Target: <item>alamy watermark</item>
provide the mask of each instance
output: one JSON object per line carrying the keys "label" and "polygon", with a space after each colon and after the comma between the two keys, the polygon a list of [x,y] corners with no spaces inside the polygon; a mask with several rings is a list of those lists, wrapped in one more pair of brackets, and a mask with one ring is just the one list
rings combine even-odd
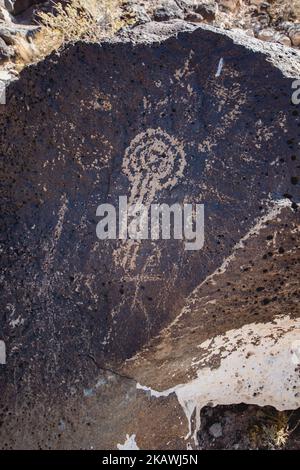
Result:
{"label": "alamy watermark", "polygon": [[5,365],[6,363],[6,346],[4,341],[2,340],[0,340],[0,365]]}
{"label": "alamy watermark", "polygon": [[294,105],[299,105],[300,103],[300,79],[293,81],[292,85],[292,89],[295,90],[292,94],[292,96],[291,100]]}
{"label": "alamy watermark", "polygon": [[157,204],[153,203],[147,206],[141,203],[135,204],[128,204],[127,196],[120,196],[118,208],[111,204],[106,203],[98,206],[96,213],[97,217],[101,218],[96,227],[96,233],[99,240],[129,240],[127,239],[139,241],[151,239],[152,240],[168,240],[172,239],[177,240],[184,240],[184,244],[185,250],[200,250],[204,244],[204,204],[183,204],[175,203],[170,206],[167,204]]}
{"label": "alamy watermark", "polygon": [[11,79],[11,75],[6,71],[0,71],[0,105],[5,105],[6,103],[6,89],[7,85]]}
{"label": "alamy watermark", "polygon": [[0,105],[5,105],[6,103],[6,87],[5,82],[4,82],[0,80]]}

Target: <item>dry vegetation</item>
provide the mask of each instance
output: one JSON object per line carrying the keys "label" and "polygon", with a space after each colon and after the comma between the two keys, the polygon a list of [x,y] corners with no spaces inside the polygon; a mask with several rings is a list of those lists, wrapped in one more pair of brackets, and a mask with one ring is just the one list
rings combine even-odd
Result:
{"label": "dry vegetation", "polygon": [[[122,7],[125,0],[69,0],[69,4],[63,7],[61,3],[55,3],[53,7],[53,13],[40,13],[39,19],[40,30],[32,40],[27,40],[22,37],[17,38],[15,42],[16,58],[16,69],[21,70],[24,66],[42,59],[51,52],[60,48],[64,43],[80,40],[96,41],[112,35],[125,25],[122,15]],[[229,29],[234,28],[251,29],[251,0],[240,0],[236,11],[226,12],[218,10],[214,24]],[[269,12],[274,27],[283,21],[289,21],[300,22],[300,0],[268,0],[271,5]],[[148,11],[152,13],[153,7],[158,5],[156,1],[149,0],[146,6]],[[134,23],[134,16],[126,22]],[[215,0],[217,4],[221,0]]]}
{"label": "dry vegetation", "polygon": [[300,0],[274,0],[270,2],[271,4],[270,12],[275,22],[280,20],[287,21],[300,21]]}
{"label": "dry vegetation", "polygon": [[255,424],[249,431],[249,436],[251,447],[255,448],[276,449],[280,449],[286,446],[291,435],[298,427],[299,423],[295,426],[291,427],[290,422],[292,415],[285,412],[277,412],[274,414],[267,414],[262,412],[260,416],[260,424]]}
{"label": "dry vegetation", "polygon": [[96,41],[112,35],[121,28],[124,24],[121,18],[122,11],[121,8],[122,0],[70,0],[69,4],[64,6],[60,3],[55,3],[53,13],[47,13],[41,12],[38,19],[40,30],[33,39],[27,40],[21,37],[17,38],[15,43],[16,55],[16,65],[19,70],[26,65],[36,62],[40,60],[53,51],[58,49],[66,43],[79,40]]}

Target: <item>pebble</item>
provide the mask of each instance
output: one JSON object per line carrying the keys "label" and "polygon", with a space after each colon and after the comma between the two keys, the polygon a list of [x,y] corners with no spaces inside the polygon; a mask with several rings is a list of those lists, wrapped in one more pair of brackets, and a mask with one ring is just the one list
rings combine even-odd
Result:
{"label": "pebble", "polygon": [[257,38],[264,41],[273,41],[274,39],[274,31],[270,29],[261,29],[257,34]]}
{"label": "pebble", "polygon": [[214,438],[218,438],[222,436],[223,435],[222,431],[222,427],[220,423],[215,423],[209,428],[209,432]]}

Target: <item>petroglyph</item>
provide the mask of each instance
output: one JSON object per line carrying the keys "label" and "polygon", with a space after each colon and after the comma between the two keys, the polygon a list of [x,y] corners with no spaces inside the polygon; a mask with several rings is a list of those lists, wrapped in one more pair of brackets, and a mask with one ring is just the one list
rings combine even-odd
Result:
{"label": "petroglyph", "polygon": [[[183,144],[178,140],[160,128],[154,129],[150,128],[143,132],[138,134],[131,142],[125,153],[122,168],[123,172],[127,177],[131,185],[128,201],[130,205],[134,205],[138,208],[142,204],[147,207],[151,205],[159,191],[167,189],[173,188],[183,176],[186,165],[186,158]],[[114,252],[114,259],[116,263],[121,265],[124,269],[128,268],[132,270],[135,268],[140,242],[138,241],[129,240],[122,243],[121,247]]]}
{"label": "petroglyph", "polygon": [[[298,141],[300,117],[291,101],[293,65],[298,57],[275,59],[282,72],[268,58],[272,49],[244,47],[220,31],[177,21],[161,24],[157,22],[128,29],[106,44],[79,42],[27,69],[7,87],[7,104],[0,112],[4,234],[1,238],[1,269],[4,283],[0,332],[7,351],[6,364],[0,366],[1,377],[0,406],[7,411],[0,433],[2,448],[83,448],[106,449],[136,445],[142,449],[184,449],[193,444],[192,435],[196,438],[201,407],[210,404],[251,403],[289,409],[299,406],[299,372],[298,231],[299,216]],[[136,206],[205,204],[205,242],[202,250],[185,250],[185,239],[160,236],[142,240],[97,239],[97,205],[106,204],[120,209],[120,196]],[[227,439],[228,429],[238,430],[232,420],[224,430],[224,449],[241,440]],[[157,399],[135,388],[137,383],[144,384]],[[118,234],[121,211],[114,217]],[[276,58],[283,50],[272,44]],[[206,425],[198,435],[201,446]],[[130,227],[135,216],[127,215]],[[190,438],[185,442],[189,424]]]}
{"label": "petroglyph", "polygon": [[[242,92],[241,87],[238,83],[232,88],[230,96],[226,93],[224,86],[215,82],[213,85],[215,95],[219,100],[218,112],[221,113],[232,101],[232,106],[230,111],[224,113],[219,122],[214,129],[214,132],[198,144],[198,150],[204,153],[213,154],[213,149],[218,146],[219,140],[225,136],[238,120],[242,112],[242,108],[245,104],[247,100],[246,94]],[[210,157],[206,165],[205,171],[210,171],[213,165],[213,161]]]}
{"label": "petroglyph", "polygon": [[174,75],[176,80],[178,81],[182,80],[183,77],[186,77],[192,74],[193,71],[192,70],[190,66],[190,63],[194,55],[194,51],[192,50],[191,50],[188,58],[185,62],[182,67],[176,70],[175,75]]}
{"label": "petroglyph", "polygon": [[126,149],[122,168],[124,173],[128,178],[131,184],[131,188],[129,202],[148,206],[152,203],[157,192],[161,190],[174,187],[183,174],[186,164],[186,159],[182,143],[160,128],[155,129],[150,129],[137,135],[131,142],[128,148]]}
{"label": "petroglyph", "polygon": [[48,274],[50,270],[54,260],[56,247],[58,243],[62,233],[65,216],[68,206],[68,201],[66,195],[67,194],[63,194],[61,198],[61,206],[58,212],[58,220],[53,232],[53,236],[50,246],[46,246],[45,249],[46,253],[44,262],[43,267],[44,273]]}

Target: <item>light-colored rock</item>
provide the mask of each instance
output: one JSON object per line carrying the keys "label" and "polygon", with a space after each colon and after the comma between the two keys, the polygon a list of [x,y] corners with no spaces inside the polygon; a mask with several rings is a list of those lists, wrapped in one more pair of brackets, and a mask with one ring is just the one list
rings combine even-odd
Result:
{"label": "light-colored rock", "polygon": [[295,25],[289,29],[289,37],[293,46],[300,47],[300,25]]}
{"label": "light-colored rock", "polygon": [[219,5],[224,8],[222,9],[229,10],[230,12],[234,12],[237,11],[241,4],[240,0],[219,0]]}
{"label": "light-colored rock", "polygon": [[125,13],[129,14],[130,16],[134,18],[135,24],[140,24],[145,23],[151,21],[150,17],[147,13],[145,6],[137,4],[133,1],[132,2],[128,2],[125,6],[124,4]]}
{"label": "light-colored rock", "polygon": [[153,16],[155,21],[166,21],[174,19],[183,19],[184,17],[184,13],[183,11],[174,0],[166,0],[161,2],[158,8],[154,11]]}
{"label": "light-colored rock", "polygon": [[34,25],[28,25],[13,24],[15,23],[10,24],[4,23],[3,27],[0,23],[0,37],[4,40],[6,44],[10,45],[14,45],[15,44],[15,40],[17,36],[21,36],[25,38],[32,37],[38,30],[39,32],[39,27]]}
{"label": "light-colored rock", "polygon": [[290,28],[294,27],[294,23],[293,23],[289,21],[284,21],[279,24],[280,31],[281,30],[286,31],[288,34],[288,32],[290,29]]}
{"label": "light-colored rock", "polygon": [[255,35],[253,30],[251,29],[247,29],[245,32],[247,36],[254,37]]}
{"label": "light-colored rock", "polygon": [[4,40],[0,37],[0,61],[5,60],[13,56],[14,54],[14,48],[6,44]]}
{"label": "light-colored rock", "polygon": [[270,16],[265,12],[261,12],[257,17],[257,19],[262,28],[267,28],[270,24]]}
{"label": "light-colored rock", "polygon": [[291,47],[291,44],[292,46],[291,40],[286,34],[282,33],[276,33],[274,36],[275,41],[280,44],[282,44],[286,46]]}
{"label": "light-colored rock", "polygon": [[201,15],[197,13],[192,11],[193,12],[188,12],[186,13],[184,18],[186,21],[193,22],[202,22],[204,20],[202,16],[203,15]]}
{"label": "light-colored rock", "polygon": [[209,433],[215,438],[217,438],[222,437],[223,433],[222,432],[222,427],[220,423],[214,423],[209,429]]}
{"label": "light-colored rock", "polygon": [[216,7],[215,3],[209,2],[205,3],[201,3],[198,5],[196,5],[193,9],[196,13],[201,15],[206,21],[210,22],[215,20],[216,12]]}
{"label": "light-colored rock", "polygon": [[0,80],[3,81],[8,81],[12,78],[11,77],[10,73],[5,70],[0,70]]}
{"label": "light-colored rock", "polygon": [[263,29],[257,33],[257,38],[263,41],[273,41],[274,39],[274,31],[271,29]]}

